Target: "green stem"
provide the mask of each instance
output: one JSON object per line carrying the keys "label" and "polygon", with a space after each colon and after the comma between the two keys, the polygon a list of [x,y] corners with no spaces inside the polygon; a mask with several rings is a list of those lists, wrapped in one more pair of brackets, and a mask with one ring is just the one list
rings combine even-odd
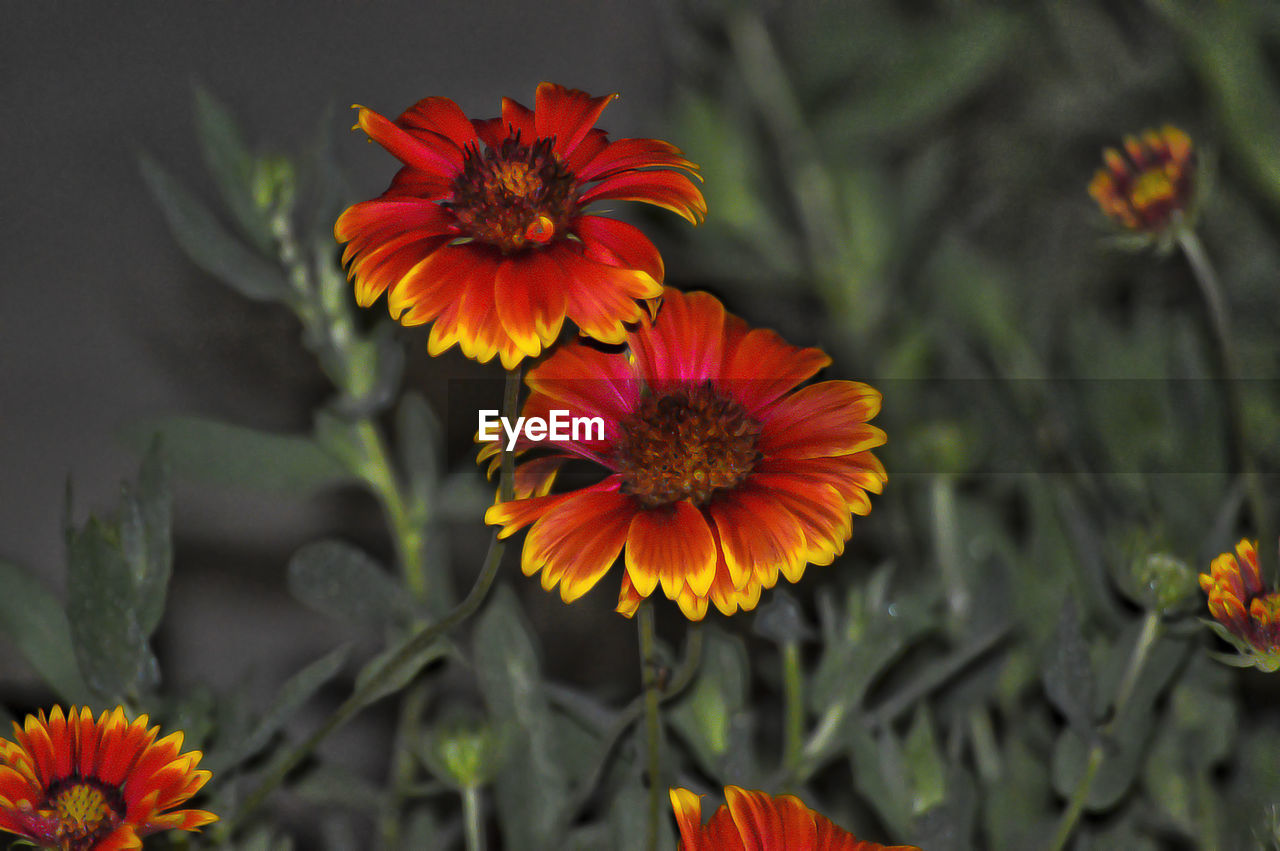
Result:
{"label": "green stem", "polygon": [[649,851],[657,851],[663,789],[661,778],[661,755],[660,690],[658,682],[658,662],[656,654],[655,621],[652,602],[647,599],[640,605],[637,616],[645,718],[648,789],[649,793],[647,818],[646,847]]}
{"label": "green stem", "polygon": [[485,851],[485,838],[483,830],[481,801],[480,800],[480,786],[467,786],[462,793],[464,815],[466,846],[467,851]]}
{"label": "green stem", "polygon": [[398,557],[407,586],[417,602],[427,599],[428,588],[422,541],[422,530],[409,508],[395,472],[387,444],[377,424],[369,418],[360,418],[354,425],[362,446],[365,465],[359,472],[381,503],[392,531]]}
{"label": "green stem", "polygon": [[791,640],[784,643],[781,648],[784,695],[784,746],[783,765],[786,787],[789,792],[799,780],[799,774],[804,751],[805,725],[803,677],[800,648],[798,641]]}
{"label": "green stem", "polygon": [[1049,851],[1059,851],[1064,848],[1084,810],[1094,780],[1103,761],[1104,751],[1102,745],[1094,745],[1089,753],[1085,772],[1073,793],[1069,805],[1060,822],[1049,847]]}
{"label": "green stem", "polygon": [[1225,299],[1216,272],[1200,240],[1192,228],[1181,225],[1177,233],[1177,240],[1190,266],[1209,315],[1212,341],[1222,382],[1233,460],[1242,474],[1255,530],[1259,539],[1258,554],[1264,576],[1270,581],[1277,581],[1276,542],[1271,526],[1263,482],[1252,456],[1245,411],[1241,393],[1242,377],[1232,339]]}
{"label": "green stem", "polygon": [[[608,766],[610,756],[617,743],[631,726],[644,714],[646,695],[642,694],[634,699],[618,716],[603,738],[598,759],[592,770],[585,775],[575,794],[561,813],[557,835],[563,838],[573,821],[595,792]],[[692,681],[699,668],[702,659],[703,637],[701,623],[694,623],[690,631],[685,652],[685,657],[661,693],[659,702],[665,702],[681,694]]]}
{"label": "green stem", "polygon": [[[478,611],[494,581],[505,547],[495,529],[480,573],[467,597],[439,621],[421,627],[398,651],[367,678],[361,687],[354,691],[314,733],[282,757],[246,798],[239,811],[229,820],[228,831],[258,808],[291,771],[309,755],[327,736],[347,723],[406,666],[415,662],[419,655],[436,640]],[[503,415],[515,420],[520,383],[519,368],[507,373]],[[507,502],[514,491],[514,461],[509,450],[503,448],[500,498]]]}
{"label": "green stem", "polygon": [[400,811],[402,803],[414,782],[415,762],[412,742],[426,702],[427,692],[424,683],[418,683],[407,692],[400,706],[391,759],[390,775],[382,813],[381,826],[382,847],[389,850],[400,847]]}
{"label": "green stem", "polygon": [[1099,741],[1090,748],[1085,772],[1074,789],[1067,809],[1061,818],[1047,851],[1060,851],[1065,847],[1085,809],[1092,787],[1105,756],[1105,739],[1119,719],[1132,694],[1150,653],[1161,632],[1161,618],[1157,612],[1147,613],[1141,630],[1133,648],[1124,674],[1117,689],[1111,719],[1100,732]]}

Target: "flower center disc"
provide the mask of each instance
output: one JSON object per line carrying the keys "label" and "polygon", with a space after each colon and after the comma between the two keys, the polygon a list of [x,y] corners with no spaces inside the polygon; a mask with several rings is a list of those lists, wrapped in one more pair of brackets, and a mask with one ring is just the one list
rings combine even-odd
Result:
{"label": "flower center disc", "polygon": [[639,408],[622,422],[616,457],[622,479],[621,491],[632,496],[651,509],[689,498],[698,507],[707,504],[717,490],[734,488],[748,476],[760,458],[755,446],[761,428],[735,400],[724,397],[708,384],[644,398]]}
{"label": "flower center disc", "polygon": [[465,150],[463,172],[455,179],[453,199],[445,204],[454,214],[461,227],[474,239],[494,245],[506,254],[530,244],[543,245],[566,233],[576,206],[576,181],[552,150],[552,138],[540,139],[530,145],[522,144],[517,131],[496,148],[487,148],[482,153],[477,145]]}
{"label": "flower center disc", "polygon": [[88,851],[97,840],[114,830],[121,820],[122,802],[118,801],[119,794],[91,782],[73,780],[51,792],[49,806],[58,822],[57,833],[64,846],[72,851]]}

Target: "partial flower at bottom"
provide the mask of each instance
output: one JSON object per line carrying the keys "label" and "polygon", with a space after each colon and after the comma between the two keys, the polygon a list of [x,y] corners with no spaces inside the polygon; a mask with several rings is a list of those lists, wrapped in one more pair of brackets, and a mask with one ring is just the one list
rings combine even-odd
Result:
{"label": "partial flower at bottom", "polygon": [[726,786],[725,791],[726,804],[719,807],[706,824],[702,822],[701,797],[686,789],[672,788],[669,793],[680,834],[680,851],[787,851],[792,848],[807,851],[921,851],[913,846],[887,846],[859,839],[809,808],[798,798],[788,795],[773,797],[763,792],[746,790],[736,786]]}
{"label": "partial flower at bottom", "polygon": [[120,706],[94,720],[90,709],[72,707],[66,715],[56,706],[48,715],[27,716],[24,727],[14,723],[14,741],[0,739],[0,828],[43,847],[68,851],[119,851],[142,848],[141,838],[160,831],[175,829],[192,831],[218,820],[215,814],[202,810],[172,809],[190,799],[210,778],[210,771],[196,769],[202,754],[198,751],[180,753],[184,734],[178,731],[156,742],[159,726],[149,728],[146,714],[129,723]]}
{"label": "partial flower at bottom", "polygon": [[1200,586],[1208,596],[1208,607],[1215,620],[1213,625],[1220,636],[1237,647],[1242,652],[1238,664],[1257,667],[1268,672],[1280,669],[1280,592],[1266,589],[1263,584],[1256,551],[1257,543],[1243,538],[1236,546],[1236,556],[1225,552],[1212,561],[1209,574],[1199,575]]}
{"label": "partial flower at bottom", "polygon": [[[668,287],[659,315],[627,336],[629,352],[609,353],[576,341],[561,348],[526,377],[533,391],[521,414],[545,420],[557,410],[575,419],[596,419],[603,429],[540,443],[523,433],[514,447],[519,454],[547,446],[552,454],[525,460],[516,471],[516,500],[492,505],[484,518],[505,538],[532,524],[524,546],[521,566],[527,576],[540,572],[544,589],[559,586],[563,601],[572,602],[594,587],[626,547],[618,610],[629,617],[658,586],[691,620],[703,618],[711,602],[724,614],[755,608],[763,589],[773,587],[779,577],[798,582],[808,564],[830,565],[851,535],[851,517],[871,511],[870,493],[880,493],[887,478],[883,467],[870,450],[886,442],[884,432],[868,423],[880,410],[881,394],[868,385],[850,381],[826,381],[795,389],[831,361],[821,350],[791,346],[773,331],[750,328],[708,293],[683,294]],[[573,458],[587,460],[609,471],[602,482],[568,493],[548,494],[562,465]],[[483,447],[479,458],[497,461],[498,443]]]}

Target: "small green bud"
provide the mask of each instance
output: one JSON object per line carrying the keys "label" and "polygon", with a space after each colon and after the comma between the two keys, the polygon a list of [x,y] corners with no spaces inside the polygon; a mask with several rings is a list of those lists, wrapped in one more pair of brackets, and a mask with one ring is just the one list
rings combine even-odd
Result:
{"label": "small green bud", "polygon": [[425,735],[418,749],[421,759],[431,773],[439,780],[459,790],[479,788],[490,781],[501,767],[505,753],[505,737],[485,720],[456,715],[439,723]]}
{"label": "small green bud", "polygon": [[1196,572],[1180,559],[1166,553],[1152,553],[1134,559],[1130,567],[1130,596],[1143,607],[1165,616],[1174,615],[1186,610],[1192,602],[1198,600],[1199,588]]}
{"label": "small green bud", "polygon": [[255,161],[251,187],[254,203],[262,210],[268,212],[289,211],[292,207],[296,192],[296,175],[294,165],[288,158],[281,156],[266,156]]}

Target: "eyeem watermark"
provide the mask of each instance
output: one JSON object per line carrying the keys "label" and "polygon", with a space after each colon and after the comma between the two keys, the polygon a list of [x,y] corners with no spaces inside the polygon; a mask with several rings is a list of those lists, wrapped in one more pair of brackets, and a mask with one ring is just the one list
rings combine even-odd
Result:
{"label": "eyeem watermark", "polygon": [[537,417],[517,417],[513,424],[496,409],[483,409],[478,412],[478,439],[482,441],[499,441],[503,435],[498,432],[499,426],[507,438],[506,449],[513,450],[521,433],[531,442],[552,441],[562,441],[605,440],[605,423],[602,417],[571,416],[568,410],[549,410],[549,418]]}

